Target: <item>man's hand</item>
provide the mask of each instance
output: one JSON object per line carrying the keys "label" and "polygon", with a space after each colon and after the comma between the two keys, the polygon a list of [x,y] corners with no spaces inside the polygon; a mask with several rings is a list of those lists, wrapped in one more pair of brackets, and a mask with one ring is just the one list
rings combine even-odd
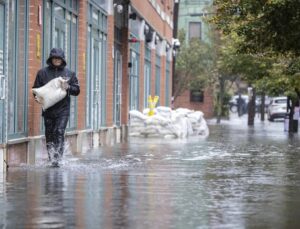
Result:
{"label": "man's hand", "polygon": [[38,100],[37,96],[34,96],[35,101],[40,104],[42,103]]}
{"label": "man's hand", "polygon": [[70,85],[69,85],[67,80],[63,80],[62,82],[61,80],[61,85],[62,89],[67,90],[69,89]]}

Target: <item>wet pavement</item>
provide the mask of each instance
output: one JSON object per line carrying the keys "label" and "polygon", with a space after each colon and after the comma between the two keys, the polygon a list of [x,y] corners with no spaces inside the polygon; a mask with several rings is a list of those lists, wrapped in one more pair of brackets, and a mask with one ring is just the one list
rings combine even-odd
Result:
{"label": "wet pavement", "polygon": [[62,167],[57,169],[51,168],[44,162],[40,162],[35,166],[22,166],[18,168],[10,168],[6,176],[0,177],[0,228],[150,228],[300,228],[300,152],[299,135],[290,136],[283,131],[283,122],[256,122],[255,128],[247,128],[245,118],[233,121],[223,121],[221,125],[215,125],[213,120],[209,122],[210,136],[205,139],[194,137],[183,140],[140,139],[132,138],[129,142],[111,147],[104,147],[79,156],[66,155]]}

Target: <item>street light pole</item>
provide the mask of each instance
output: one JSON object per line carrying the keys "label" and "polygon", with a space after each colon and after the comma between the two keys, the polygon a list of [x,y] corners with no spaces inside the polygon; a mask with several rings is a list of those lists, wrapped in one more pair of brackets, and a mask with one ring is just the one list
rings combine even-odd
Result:
{"label": "street light pole", "polygon": [[[177,38],[178,28],[178,22],[179,8],[180,0],[175,0],[174,2],[173,19],[173,26],[174,24],[173,31],[173,38]],[[174,97],[175,89],[175,73],[176,57],[177,56],[173,55],[172,70],[172,97]]]}

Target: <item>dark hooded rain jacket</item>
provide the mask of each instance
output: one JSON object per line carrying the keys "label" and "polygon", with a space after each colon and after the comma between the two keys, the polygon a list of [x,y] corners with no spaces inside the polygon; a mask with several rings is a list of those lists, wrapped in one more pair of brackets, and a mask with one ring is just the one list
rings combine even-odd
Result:
{"label": "dark hooded rain jacket", "polygon": [[[65,56],[63,50],[59,48],[53,48],[50,53],[49,57],[47,61],[48,66],[43,68],[38,71],[33,87],[34,88],[38,88],[43,86],[53,79],[59,77],[67,77],[69,85],[69,89],[67,89],[67,93],[66,97],[51,107],[43,111],[43,117],[54,118],[62,116],[70,116],[70,95],[75,96],[79,95],[80,91],[78,80],[76,76],[75,72],[69,70],[66,66]],[[62,58],[62,65],[58,67],[52,65],[52,58]]]}

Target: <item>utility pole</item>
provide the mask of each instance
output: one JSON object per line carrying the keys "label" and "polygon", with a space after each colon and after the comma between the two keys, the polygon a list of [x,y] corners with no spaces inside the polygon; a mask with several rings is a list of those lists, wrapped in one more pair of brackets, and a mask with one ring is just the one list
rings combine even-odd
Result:
{"label": "utility pole", "polygon": [[[174,2],[173,19],[173,23],[174,27],[173,28],[173,38],[177,38],[178,28],[178,24],[179,8],[180,0],[175,0]],[[174,96],[175,88],[175,73],[176,57],[177,56],[173,55],[172,70],[172,96]]]}

